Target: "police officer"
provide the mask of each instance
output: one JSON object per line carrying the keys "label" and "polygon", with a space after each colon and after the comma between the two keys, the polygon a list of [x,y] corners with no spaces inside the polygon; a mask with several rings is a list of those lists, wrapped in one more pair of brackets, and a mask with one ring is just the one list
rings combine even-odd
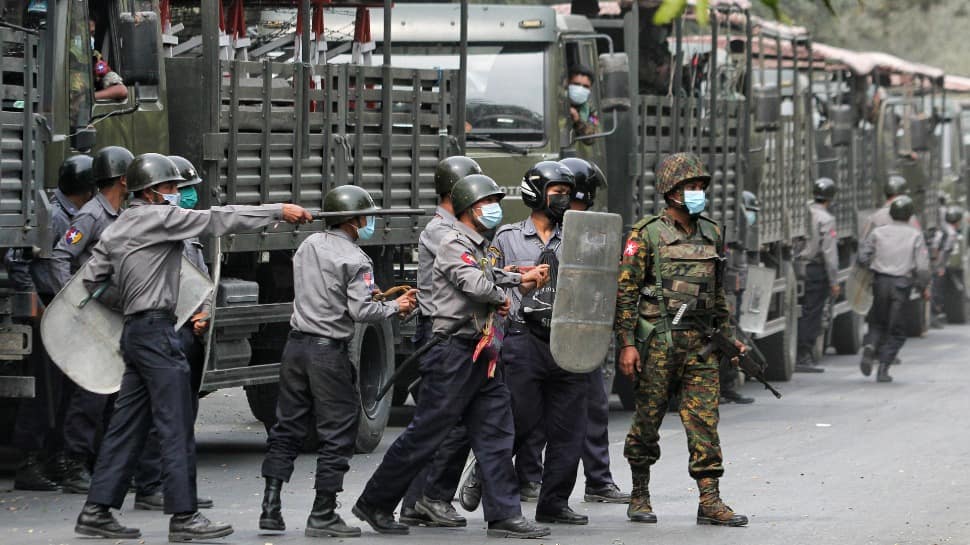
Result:
{"label": "police officer", "polygon": [[[403,523],[414,526],[443,527],[463,527],[468,523],[455,509],[452,504],[470,448],[465,428],[460,422],[440,446],[431,463],[413,479],[403,500],[400,519]],[[439,197],[439,203],[434,216],[428,223],[420,235],[418,243],[418,269],[417,273],[418,297],[420,312],[416,334],[413,340],[417,349],[429,341],[432,335],[432,271],[438,248],[443,237],[452,230],[455,222],[454,209],[451,195],[454,185],[465,176],[482,173],[480,166],[472,159],[462,156],[452,156],[439,161],[435,171],[435,190]]]}
{"label": "police officer", "polygon": [[134,159],[126,172],[128,186],[135,196],[130,208],[102,234],[83,277],[85,287],[93,293],[107,283],[111,283],[100,298],[108,305],[120,307],[126,319],[120,345],[126,366],[118,398],[100,450],[86,503],[77,519],[75,531],[82,535],[119,539],[140,537],[140,530],[122,526],[109,510],[121,507],[138,455],[145,443],[151,424],[158,430],[162,450],[165,512],[173,515],[169,525],[169,541],[218,538],[232,533],[232,526],[213,524],[197,511],[191,382],[189,367],[179,347],[174,317],[184,240],[194,237],[253,231],[281,220],[296,224],[310,221],[310,214],[297,205],[229,206],[200,211],[178,208],[178,183],[183,179],[176,166],[164,155],[148,153]]}
{"label": "police officer", "polygon": [[261,468],[266,483],[259,524],[262,530],[284,530],[280,496],[283,481],[288,482],[294,470],[294,462],[307,435],[308,415],[315,416],[318,451],[315,488],[316,496],[305,530],[306,537],[354,537],[362,535],[359,528],[348,526],[336,512],[337,494],[343,490],[343,479],[354,451],[359,413],[359,394],[355,378],[356,372],[348,354],[348,345],[354,336],[355,322],[379,322],[400,313],[405,314],[416,306],[416,290],[411,290],[392,302],[373,301],[372,296],[377,289],[371,260],[357,245],[358,240],[366,241],[374,235],[375,217],[367,213],[378,209],[369,193],[360,187],[345,185],[329,191],[324,200],[324,211],[347,214],[325,219],[328,231],[311,235],[300,246],[294,256],[294,311],[290,322],[291,329],[281,360],[277,422],[269,432],[267,454]]}
{"label": "police officer", "polygon": [[[126,170],[134,157],[125,147],[109,146],[98,151],[93,158],[92,174],[99,193],[84,205],[73,219],[69,228],[61,234],[52,254],[52,264],[57,292],[70,280],[70,277],[91,257],[91,250],[99,240],[103,230],[115,221],[119,214],[127,196]],[[90,467],[98,450],[97,439],[99,430],[103,425],[111,396],[93,393],[70,383],[71,392],[64,418],[64,446],[66,457],[66,471],[62,486],[66,493],[86,494],[90,485]]]}
{"label": "police officer", "polygon": [[[35,397],[20,401],[12,437],[12,445],[22,450],[25,455],[15,474],[14,488],[20,490],[50,491],[58,489],[63,470],[63,455],[59,452],[62,414],[62,391],[64,376],[48,357],[43,342],[35,342],[30,358],[35,379]],[[58,186],[53,192],[50,228],[56,242],[69,227],[72,219],[83,205],[93,197],[95,187],[91,171],[92,159],[85,155],[75,155],[64,160],[59,169]],[[8,252],[6,261],[9,275],[17,291],[36,292],[44,305],[50,304],[58,288],[52,272],[51,259],[34,256],[27,249],[13,249]],[[51,457],[51,463],[45,464],[44,449]],[[39,335],[40,329],[34,322],[33,335]]]}
{"label": "police officer", "polygon": [[433,331],[441,339],[427,354],[421,365],[422,378],[421,391],[412,422],[390,447],[353,508],[354,514],[380,533],[407,534],[410,528],[394,520],[393,510],[404,495],[409,484],[460,420],[465,423],[473,450],[484,470],[484,506],[489,536],[530,538],[547,535],[549,530],[535,525],[522,516],[512,461],[514,435],[510,396],[492,339],[497,318],[508,313],[511,303],[503,288],[523,285],[526,289],[543,283],[548,276],[548,268],[540,268],[521,274],[495,270],[488,256],[488,240],[485,235],[496,228],[502,220],[501,199],[505,196],[493,179],[473,173],[453,185],[452,200],[457,221],[440,243],[433,270],[432,293]]}
{"label": "police officer", "polygon": [[872,286],[873,292],[873,303],[867,318],[869,326],[864,343],[864,349],[860,367],[864,377],[871,374],[873,361],[878,361],[877,382],[890,382],[889,368],[907,338],[902,313],[913,286],[922,291],[927,299],[930,272],[928,255],[922,233],[908,224],[914,212],[913,200],[907,196],[900,196],[891,202],[890,213],[892,223],[877,227],[863,240],[857,259],[859,264],[870,269],[874,274]]}
{"label": "police officer", "polygon": [[946,287],[947,283],[947,266],[958,241],[958,233],[957,229],[962,218],[962,210],[957,207],[943,207],[940,225],[934,232],[930,244],[930,255],[932,270],[932,280],[931,287],[933,304],[930,326],[941,330],[945,320]]}
{"label": "police officer", "polygon": [[[726,249],[725,284],[726,295],[733,304],[735,324],[740,323],[743,294],[747,283],[748,265],[748,251],[756,252],[759,244],[757,218],[760,211],[760,203],[755,194],[749,191],[742,191],[743,227],[741,240],[729,243]],[[720,403],[750,404],[755,402],[755,398],[743,396],[738,390],[740,382],[737,368],[728,361],[722,360],[720,364]]]}
{"label": "police officer", "polygon": [[[589,386],[587,394],[587,424],[582,456],[585,479],[584,501],[589,502],[620,503],[628,503],[630,499],[629,494],[622,493],[614,481],[610,468],[609,445],[609,393],[605,387],[603,367],[599,367],[589,374]],[[580,158],[569,158],[559,161],[573,173],[576,185],[570,204],[572,210],[585,211],[594,207],[597,191],[606,185],[606,177],[597,165]]]}
{"label": "police officer", "polygon": [[[878,209],[870,215],[865,224],[862,233],[863,241],[874,228],[892,223],[893,221],[890,215],[890,207],[893,201],[898,198],[909,194],[909,186],[905,177],[895,174],[889,176],[884,189],[884,193],[886,200],[882,207]],[[910,225],[920,231],[922,228],[917,217],[914,214],[909,221]]]}
{"label": "police officer", "polygon": [[[687,434],[690,455],[689,474],[697,480],[700,497],[696,523],[743,527],[748,518],[734,513],[720,498],[718,480],[724,472],[717,430],[719,391],[717,355],[706,352],[708,344],[700,328],[715,326],[728,336],[733,336],[718,263],[723,240],[718,224],[703,215],[710,177],[698,156],[688,153],[677,153],[664,158],[657,171],[657,190],[669,205],[659,216],[647,216],[635,224],[622,251],[616,313],[617,340],[621,348],[619,359],[620,372],[635,380],[636,409],[624,451],[631,468],[633,484],[628,516],[633,522],[656,523],[649,496],[650,467],[660,458],[659,431],[671,391],[681,393],[680,415]],[[734,341],[741,351],[748,349],[740,342]],[[677,314],[682,317],[675,325]]]}
{"label": "police officer", "polygon": [[565,212],[569,209],[576,183],[572,172],[560,163],[544,161],[538,163],[525,173],[520,184],[520,195],[524,204],[533,210],[530,216],[521,222],[502,226],[493,240],[498,266],[530,267],[547,264],[553,280],[542,289],[523,296],[517,289],[508,290],[512,302],[508,332],[502,346],[501,357],[512,399],[516,450],[527,442],[536,428],[542,429],[548,445],[536,513],[537,522],[587,525],[589,517],[574,512],[567,503],[573,489],[585,439],[586,421],[581,415],[585,415],[590,378],[587,374],[567,372],[558,366],[552,356],[549,345],[552,306],[555,296],[555,281],[562,240],[561,226]]}
{"label": "police officer", "polygon": [[[162,491],[161,449],[157,432],[153,427],[139,461],[134,480],[135,488],[134,509],[164,511],[164,497]],[[193,405],[193,417],[198,415],[198,396],[203,372],[205,351],[202,341],[202,337],[207,329],[210,302],[206,301],[178,331],[179,344],[191,371],[191,386]],[[168,157],[178,168],[183,180],[178,183],[179,195],[179,206],[188,209],[194,209],[199,198],[196,188],[202,181],[192,163],[182,156],[172,155]],[[183,256],[208,277],[209,272],[204,260],[202,245],[197,236],[184,241]],[[213,502],[211,498],[199,496],[197,500],[198,508],[213,508]]]}
{"label": "police officer", "polygon": [[818,367],[812,352],[821,333],[823,313],[829,298],[837,298],[840,292],[840,286],[838,280],[838,267],[836,219],[829,211],[837,189],[834,180],[824,177],[816,180],[813,186],[814,201],[808,206],[811,217],[809,235],[806,245],[799,257],[805,262],[804,295],[801,302],[802,313],[798,323],[797,358],[795,372],[823,372],[824,368]]}

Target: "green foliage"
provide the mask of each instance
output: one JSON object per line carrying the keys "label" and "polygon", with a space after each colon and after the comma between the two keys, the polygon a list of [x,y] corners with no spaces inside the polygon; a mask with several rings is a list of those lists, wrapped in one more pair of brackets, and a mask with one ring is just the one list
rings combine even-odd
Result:
{"label": "green foliage", "polygon": [[[664,0],[656,11],[653,20],[655,25],[666,25],[683,14],[687,7],[687,0]],[[770,10],[775,18],[789,25],[791,20],[783,10],[781,0],[760,0],[760,2]],[[708,14],[709,0],[697,0],[695,11],[699,25],[706,25],[708,21]],[[822,4],[830,14],[835,15],[836,13],[831,0],[812,0]],[[861,5],[863,0],[858,0]]]}

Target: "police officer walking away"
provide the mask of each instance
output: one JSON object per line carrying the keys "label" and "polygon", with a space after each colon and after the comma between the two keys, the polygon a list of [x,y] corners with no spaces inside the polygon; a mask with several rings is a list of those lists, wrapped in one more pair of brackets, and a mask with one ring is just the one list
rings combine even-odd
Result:
{"label": "police officer walking away", "polygon": [[[71,277],[89,258],[103,231],[116,220],[127,197],[126,170],[134,157],[125,147],[109,146],[98,151],[93,158],[92,173],[99,192],[83,206],[71,222],[70,228],[60,234],[60,238],[52,253],[52,265],[57,292],[69,281]],[[67,379],[71,391],[64,417],[65,474],[62,485],[64,492],[82,494],[88,493],[91,478],[89,468],[94,461],[98,448],[97,440],[99,428],[103,425],[105,412],[110,410],[109,395],[95,394],[77,386]]]}
{"label": "police officer walking away", "polygon": [[262,472],[266,483],[259,524],[262,530],[284,530],[280,494],[283,482],[288,482],[294,470],[294,462],[307,435],[308,417],[312,414],[315,419],[318,448],[314,503],[305,528],[306,537],[356,537],[361,535],[360,528],[348,526],[336,512],[337,494],[343,490],[343,479],[354,451],[359,415],[359,398],[355,369],[348,356],[348,346],[354,335],[355,322],[380,322],[399,313],[406,314],[416,306],[416,290],[411,290],[392,302],[373,301],[372,296],[379,291],[375,283],[372,260],[357,245],[358,240],[368,240],[374,234],[375,217],[366,213],[378,209],[369,193],[361,187],[345,185],[329,190],[324,200],[324,212],[339,212],[347,215],[326,218],[327,231],[312,235],[302,242],[293,258],[294,288],[294,307],[289,335],[281,360],[277,422],[268,433],[268,451],[263,463]]}
{"label": "police officer walking away", "polygon": [[[462,527],[467,525],[467,520],[457,512],[452,504],[470,448],[465,426],[459,422],[439,447],[432,462],[413,479],[403,500],[400,521],[413,526],[421,525],[431,527]],[[483,173],[477,162],[465,156],[452,156],[439,161],[435,171],[435,190],[439,197],[439,203],[434,216],[427,224],[419,237],[417,278],[419,313],[417,331],[413,339],[416,350],[432,338],[432,278],[434,261],[441,241],[453,228],[456,221],[451,194],[454,185],[465,176]]]}
{"label": "police officer walking away", "polygon": [[[890,207],[892,203],[896,199],[903,196],[907,196],[909,192],[909,187],[906,178],[897,174],[889,176],[884,189],[884,193],[886,200],[882,207],[873,212],[867,220],[864,226],[861,239],[865,239],[874,228],[892,223],[893,221],[890,215]],[[923,229],[915,215],[909,219],[909,224],[917,230]]]}
{"label": "police officer walking away", "polygon": [[490,341],[497,317],[507,315],[511,303],[503,288],[521,286],[527,290],[545,282],[549,268],[540,268],[521,274],[495,270],[488,256],[488,234],[502,222],[502,209],[499,202],[505,195],[493,180],[483,175],[473,174],[458,181],[452,189],[452,203],[458,220],[441,241],[433,270],[432,296],[433,328],[438,343],[423,358],[421,391],[412,422],[390,447],[353,508],[354,514],[380,533],[408,534],[409,527],[394,520],[393,510],[404,495],[411,481],[432,458],[437,448],[459,422],[465,423],[473,450],[483,469],[485,518],[488,522],[488,536],[530,538],[547,535],[550,530],[535,525],[522,516],[512,459],[514,434],[510,395],[497,362],[496,348]]}
{"label": "police officer walking away", "polygon": [[[62,392],[68,380],[48,357],[43,342],[34,342],[31,357],[35,381],[35,397],[20,401],[12,436],[12,445],[24,452],[24,457],[14,476],[14,488],[20,490],[52,491],[58,489],[64,465],[60,434],[64,405]],[[92,158],[85,155],[75,155],[64,160],[59,169],[58,186],[51,200],[50,230],[55,245],[69,227],[72,219],[83,205],[92,198],[95,188],[92,173]],[[44,305],[49,304],[60,287],[54,277],[51,259],[31,256],[29,250],[20,248],[8,251],[6,261],[8,273],[17,291],[36,292]],[[32,325],[34,335],[39,335],[38,319]],[[51,458],[45,461],[45,454]]]}
{"label": "police officer walking away", "polygon": [[[657,189],[669,206],[658,216],[647,216],[634,225],[623,251],[620,265],[615,326],[620,347],[619,364],[621,372],[635,381],[635,412],[624,450],[634,479],[628,516],[633,522],[656,523],[649,495],[650,467],[660,458],[659,429],[672,391],[681,394],[680,414],[687,436],[690,455],[689,473],[697,482],[700,496],[696,523],[731,526],[747,525],[747,517],[737,514],[720,499],[718,481],[724,471],[717,429],[719,393],[718,356],[706,350],[709,343],[703,331],[714,326],[729,337],[733,337],[719,264],[723,238],[717,223],[703,215],[710,177],[698,156],[688,153],[677,153],[664,158],[657,171]],[[748,349],[735,339],[734,343],[743,351]]]}
{"label": "police officer walking away", "polygon": [[810,221],[809,237],[805,247],[799,257],[806,263],[804,276],[805,290],[801,303],[802,313],[798,321],[797,357],[795,372],[824,372],[812,354],[818,338],[822,331],[823,312],[830,297],[834,299],[839,296],[838,267],[836,219],[829,211],[837,189],[834,180],[823,177],[815,181],[813,188],[814,201],[809,205]]}
{"label": "police officer walking away", "polygon": [[86,503],[77,519],[75,531],[82,535],[119,539],[140,537],[140,530],[121,526],[109,509],[120,508],[131,479],[134,466],[153,424],[161,440],[165,512],[173,515],[169,527],[169,541],[208,539],[229,535],[233,531],[230,525],[213,524],[197,510],[192,396],[189,367],[179,347],[174,323],[184,239],[253,231],[282,220],[291,223],[306,223],[312,216],[299,206],[288,204],[214,207],[203,211],[179,209],[177,184],[183,179],[177,167],[164,155],[148,153],[134,159],[126,172],[128,187],[135,195],[130,208],[102,234],[83,277],[85,287],[94,294],[110,283],[101,297],[106,304],[122,308],[125,319],[120,345],[126,366],[118,398],[100,450]]}
{"label": "police officer walking away", "polygon": [[864,376],[870,376],[874,361],[878,361],[877,382],[890,382],[889,369],[906,340],[906,332],[903,317],[903,310],[913,287],[923,292],[925,298],[929,296],[927,289],[930,273],[928,255],[922,233],[908,224],[914,212],[913,200],[907,196],[900,196],[890,204],[890,214],[892,223],[874,228],[864,240],[857,259],[859,264],[870,269],[874,274],[872,286],[873,292],[873,303],[867,318],[869,327],[866,335],[860,368]]}
{"label": "police officer walking away", "polygon": [[942,329],[946,318],[945,309],[947,291],[946,286],[948,281],[947,274],[947,265],[958,241],[958,230],[959,224],[962,220],[962,210],[958,207],[952,206],[944,208],[939,226],[934,232],[930,242],[930,253],[932,272],[931,290],[932,294],[932,315],[930,324],[933,328]]}

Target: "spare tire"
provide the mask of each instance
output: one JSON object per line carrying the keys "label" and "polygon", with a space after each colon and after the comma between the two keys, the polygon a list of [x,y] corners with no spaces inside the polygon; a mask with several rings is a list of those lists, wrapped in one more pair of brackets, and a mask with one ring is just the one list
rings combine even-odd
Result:
{"label": "spare tire", "polygon": [[388,421],[392,402],[392,396],[385,396],[380,402],[376,398],[381,386],[388,380],[394,371],[395,361],[393,328],[388,320],[377,323],[358,323],[355,328],[355,334],[350,345],[350,358],[357,371],[357,382],[360,404],[360,414],[356,447],[357,453],[370,453],[379,445]]}

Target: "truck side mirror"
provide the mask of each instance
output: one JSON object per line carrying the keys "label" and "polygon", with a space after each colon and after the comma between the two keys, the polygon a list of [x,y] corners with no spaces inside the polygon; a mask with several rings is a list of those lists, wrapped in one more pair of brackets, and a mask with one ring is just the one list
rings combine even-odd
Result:
{"label": "truck side mirror", "polygon": [[773,84],[764,84],[753,87],[753,96],[755,104],[755,129],[758,131],[773,131],[778,130],[781,116],[781,94],[779,88]]}
{"label": "truck side mirror", "polygon": [[828,108],[828,113],[830,117],[832,129],[831,140],[833,146],[849,146],[852,142],[852,131],[856,123],[854,109],[848,105],[830,105]]}
{"label": "truck side mirror", "polygon": [[96,142],[96,129],[92,127],[84,127],[77,130],[70,136],[70,144],[71,148],[85,154],[94,147]]}
{"label": "truck side mirror", "polygon": [[600,109],[605,112],[628,111],[631,107],[629,91],[629,61],[626,53],[606,53],[599,56],[599,63],[601,78]]}
{"label": "truck side mirror", "polygon": [[120,69],[121,75],[127,85],[139,84],[144,85],[158,85],[160,78],[159,58],[160,46],[160,24],[157,14],[153,12],[125,12],[120,15],[119,33],[120,55]]}

